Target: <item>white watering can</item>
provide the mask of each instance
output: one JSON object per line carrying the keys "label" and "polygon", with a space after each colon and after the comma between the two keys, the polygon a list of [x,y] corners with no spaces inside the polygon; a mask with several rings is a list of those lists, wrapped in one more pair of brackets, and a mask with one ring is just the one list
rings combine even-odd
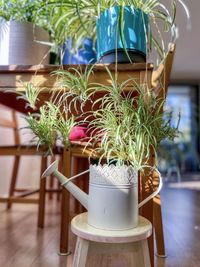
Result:
{"label": "white watering can", "polygon": [[[54,174],[65,188],[88,210],[88,224],[96,228],[108,230],[121,230],[130,229],[136,227],[138,223],[138,209],[159,193],[162,187],[162,179],[159,173],[160,184],[156,191],[140,203],[138,205],[138,183],[137,172],[132,167],[128,166],[100,165],[90,165],[89,169],[68,179],[63,174],[58,171],[58,161],[54,161],[41,176],[44,177]],[[72,182],[72,180],[88,172],[90,173],[89,186],[89,194],[87,194]]]}

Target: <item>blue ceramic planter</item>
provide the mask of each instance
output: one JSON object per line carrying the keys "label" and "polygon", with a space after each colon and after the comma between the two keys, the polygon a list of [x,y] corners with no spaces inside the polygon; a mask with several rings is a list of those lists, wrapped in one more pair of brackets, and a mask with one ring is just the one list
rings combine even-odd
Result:
{"label": "blue ceramic planter", "polygon": [[79,49],[78,50],[76,53],[72,53],[71,51],[72,47],[72,40],[70,39],[67,40],[64,47],[65,50],[63,58],[63,64],[86,64],[90,63],[92,64],[96,62],[96,54],[94,50],[93,49],[93,40],[89,38],[85,38],[83,42],[83,47]]}
{"label": "blue ceramic planter", "polygon": [[[148,17],[145,13],[138,9],[135,9],[129,6],[125,6],[122,11],[122,7],[118,6],[111,7],[113,8],[108,9],[101,13],[100,17],[97,21],[97,61],[104,63],[114,63],[116,60],[116,50],[117,52],[117,61],[122,63],[126,63],[130,61],[124,48],[125,48],[129,56],[133,62],[142,62],[146,61],[146,34],[148,31]],[[120,22],[120,18],[123,18],[123,22]]]}

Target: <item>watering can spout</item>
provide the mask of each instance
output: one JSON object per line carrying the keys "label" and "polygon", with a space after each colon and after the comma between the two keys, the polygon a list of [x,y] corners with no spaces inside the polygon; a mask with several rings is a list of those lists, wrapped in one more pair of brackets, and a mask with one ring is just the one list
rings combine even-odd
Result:
{"label": "watering can spout", "polygon": [[87,210],[88,208],[88,195],[72,182],[71,179],[69,179],[62,174],[62,173],[58,171],[58,161],[54,161],[45,171],[42,175],[42,178],[46,177],[52,174],[60,181],[61,185],[62,185],[79,201]]}

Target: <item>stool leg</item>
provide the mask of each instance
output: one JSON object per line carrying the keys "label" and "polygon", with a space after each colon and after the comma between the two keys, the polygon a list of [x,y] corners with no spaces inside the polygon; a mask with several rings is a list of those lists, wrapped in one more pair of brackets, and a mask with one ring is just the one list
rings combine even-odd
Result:
{"label": "stool leg", "polygon": [[148,244],[147,240],[142,240],[141,242],[143,254],[144,263],[144,267],[151,267],[150,259],[149,255],[149,251]]}
{"label": "stool leg", "polygon": [[133,250],[132,259],[132,265],[135,267],[151,267],[150,259],[149,254],[148,241],[146,240],[142,240],[137,242],[132,243],[132,252]]}
{"label": "stool leg", "polygon": [[81,238],[79,237],[77,237],[76,246],[74,256],[73,263],[72,267],[85,267],[86,265],[88,250],[89,245],[89,241]]}

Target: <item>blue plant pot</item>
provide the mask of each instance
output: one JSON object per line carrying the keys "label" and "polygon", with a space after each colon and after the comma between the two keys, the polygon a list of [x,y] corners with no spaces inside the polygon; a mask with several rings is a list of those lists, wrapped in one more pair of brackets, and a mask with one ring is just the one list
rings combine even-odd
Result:
{"label": "blue plant pot", "polygon": [[[105,63],[114,63],[116,60],[120,63],[127,63],[131,61],[134,62],[146,62],[146,41],[148,30],[148,17],[145,13],[138,9],[135,9],[129,6],[126,6],[123,8],[119,6],[115,6],[101,13],[100,17],[97,21],[97,58],[98,62]],[[123,17],[123,21],[119,21],[122,19]],[[127,51],[129,56],[128,58]]]}
{"label": "blue plant pot", "polygon": [[78,49],[79,50],[75,53],[72,53],[72,41],[69,37],[64,46],[64,52],[63,61],[62,59],[63,64],[89,64],[87,63],[94,64],[96,61],[96,53],[93,49],[93,40],[90,38],[85,38],[83,41],[82,48]]}

